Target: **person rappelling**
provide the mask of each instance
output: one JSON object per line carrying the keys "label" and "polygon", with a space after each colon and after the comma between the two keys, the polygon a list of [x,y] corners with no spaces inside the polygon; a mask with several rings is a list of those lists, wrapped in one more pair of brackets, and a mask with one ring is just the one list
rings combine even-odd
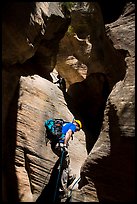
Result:
{"label": "person rappelling", "polygon": [[[80,120],[73,119],[73,121],[71,122],[66,122],[62,119],[50,119],[45,121],[46,133],[48,140],[50,140],[51,148],[54,153],[59,157],[60,161],[60,169],[58,178],[56,191],[60,192],[59,193],[59,197],[60,199],[66,196],[68,187],[72,184],[76,177],[76,175],[72,173],[72,171],[70,167],[70,159],[68,149],[70,139],[73,138],[74,133],[78,131],[82,128],[82,124],[80,121]],[[57,194],[57,192],[54,193]]]}

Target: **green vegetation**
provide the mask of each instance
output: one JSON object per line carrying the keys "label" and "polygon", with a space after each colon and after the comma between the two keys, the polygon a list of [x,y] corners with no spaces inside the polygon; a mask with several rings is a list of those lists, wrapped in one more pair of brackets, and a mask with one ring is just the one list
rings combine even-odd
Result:
{"label": "green vegetation", "polygon": [[68,35],[72,35],[74,32],[74,30],[72,26],[70,25],[68,28],[67,33]]}
{"label": "green vegetation", "polygon": [[[64,9],[65,11],[67,9],[70,13],[72,8],[75,4],[75,2],[60,2],[60,4]],[[67,34],[70,35],[71,35],[75,32],[74,31],[71,25],[68,27],[68,29]]]}
{"label": "green vegetation", "polygon": [[74,5],[75,2],[61,2],[61,5],[64,6],[69,10],[71,10],[71,9]]}

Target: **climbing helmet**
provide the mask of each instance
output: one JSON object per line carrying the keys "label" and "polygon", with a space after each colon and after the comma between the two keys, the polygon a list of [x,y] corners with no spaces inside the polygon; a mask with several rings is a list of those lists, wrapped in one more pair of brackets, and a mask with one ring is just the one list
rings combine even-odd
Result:
{"label": "climbing helmet", "polygon": [[80,120],[78,120],[74,119],[74,123],[75,121],[79,126],[81,130],[82,127],[82,122],[81,124]]}

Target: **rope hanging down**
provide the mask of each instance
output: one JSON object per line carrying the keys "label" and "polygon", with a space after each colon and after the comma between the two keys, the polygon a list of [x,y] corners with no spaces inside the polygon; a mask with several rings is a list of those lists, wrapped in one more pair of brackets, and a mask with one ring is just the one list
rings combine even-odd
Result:
{"label": "rope hanging down", "polygon": [[56,200],[56,199],[58,188],[59,182],[61,171],[63,160],[64,155],[64,151],[63,149],[60,162],[60,166],[58,175],[56,185],[54,196],[53,201],[54,203]]}
{"label": "rope hanging down", "polygon": [[70,201],[68,202],[71,202],[72,191],[77,182],[82,178],[80,176],[75,182],[70,190],[70,192],[67,198],[70,198]]}

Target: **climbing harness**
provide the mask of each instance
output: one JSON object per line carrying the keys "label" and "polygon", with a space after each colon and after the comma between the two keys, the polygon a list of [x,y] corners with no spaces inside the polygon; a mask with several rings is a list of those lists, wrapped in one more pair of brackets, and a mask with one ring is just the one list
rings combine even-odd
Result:
{"label": "climbing harness", "polygon": [[53,202],[55,202],[57,194],[58,189],[59,181],[61,175],[61,171],[63,160],[64,154],[64,150],[62,150],[62,152],[60,162],[60,166],[58,175],[56,185],[55,191],[54,195]]}

